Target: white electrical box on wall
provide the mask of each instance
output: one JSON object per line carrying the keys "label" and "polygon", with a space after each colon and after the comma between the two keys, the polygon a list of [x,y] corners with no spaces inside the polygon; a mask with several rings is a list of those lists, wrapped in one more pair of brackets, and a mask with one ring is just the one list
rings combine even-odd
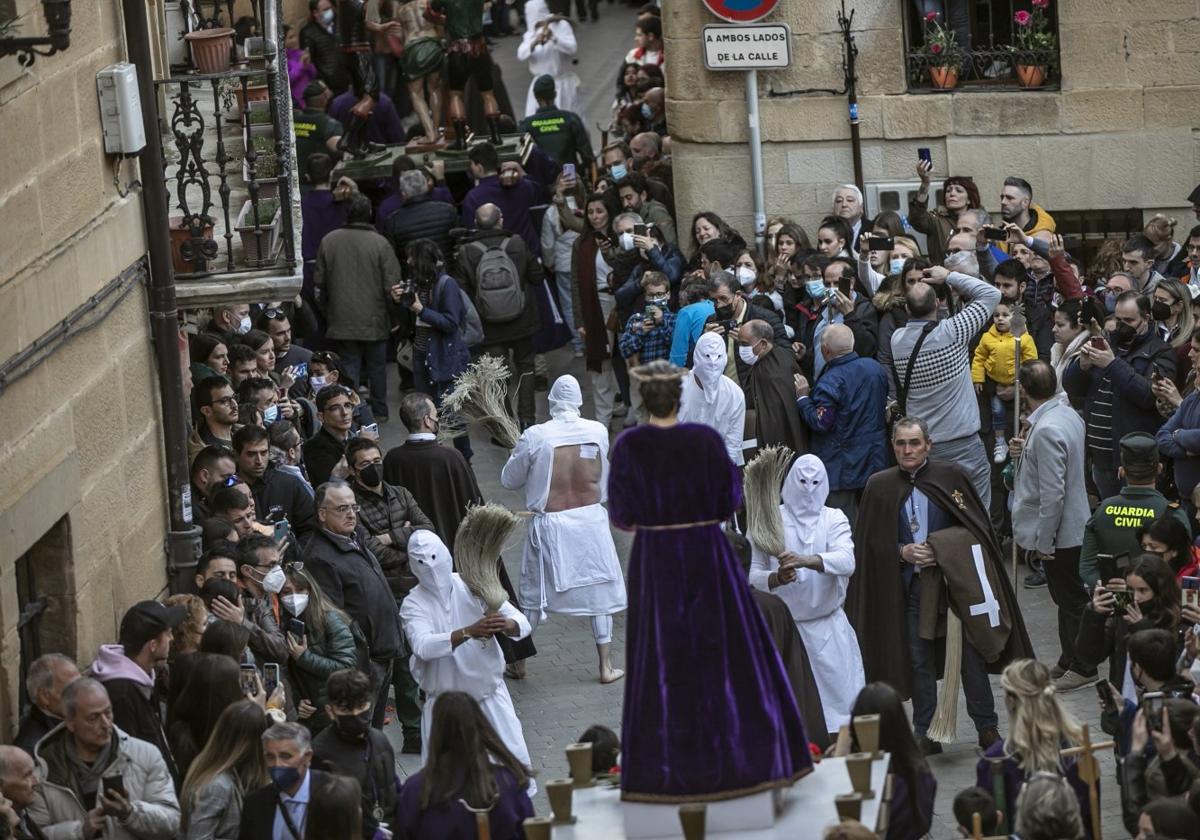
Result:
{"label": "white electrical box on wall", "polygon": [[133,155],[138,153],[145,147],[146,141],[143,126],[136,67],[131,63],[121,62],[101,69],[97,74],[97,86],[99,97],[105,154]]}

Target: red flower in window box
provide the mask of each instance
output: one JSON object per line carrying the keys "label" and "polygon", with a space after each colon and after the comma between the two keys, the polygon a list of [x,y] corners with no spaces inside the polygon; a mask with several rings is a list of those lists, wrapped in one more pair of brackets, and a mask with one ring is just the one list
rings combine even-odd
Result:
{"label": "red flower in window box", "polygon": [[1015,23],[1020,26],[1028,26],[1032,20],[1031,14],[1026,11],[1022,10],[1015,13],[1014,18]]}

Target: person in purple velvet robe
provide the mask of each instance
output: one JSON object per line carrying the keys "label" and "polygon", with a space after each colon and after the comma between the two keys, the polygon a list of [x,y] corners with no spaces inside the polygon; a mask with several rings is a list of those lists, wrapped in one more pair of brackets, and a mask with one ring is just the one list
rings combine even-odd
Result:
{"label": "person in purple velvet robe", "polygon": [[625,431],[612,448],[608,493],[610,520],[620,529],[637,531],[629,564],[626,678],[622,728],[622,799],[637,801],[676,802],[724,799],[788,785],[813,769],[806,733],[786,671],[739,561],[721,528],[741,502],[741,480],[718,434],[707,426],[677,423],[682,370],[663,360],[636,369],[650,422]]}

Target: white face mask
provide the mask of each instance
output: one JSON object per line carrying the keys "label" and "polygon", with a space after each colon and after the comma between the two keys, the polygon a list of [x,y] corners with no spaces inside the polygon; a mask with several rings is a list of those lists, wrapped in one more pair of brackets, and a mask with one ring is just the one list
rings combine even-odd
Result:
{"label": "white face mask", "polygon": [[327,385],[327,377],[321,376],[310,376],[310,386],[314,393]]}
{"label": "white face mask", "polygon": [[757,357],[752,347],[747,345],[741,345],[737,348],[739,357],[744,364],[753,365],[757,361]]}
{"label": "white face mask", "polygon": [[247,315],[242,317],[237,328],[237,334],[244,335],[250,331],[252,324],[250,317]]}
{"label": "white face mask", "polygon": [[278,419],[278,406],[273,404],[264,409],[263,414],[264,423],[271,423]]}
{"label": "white face mask", "polygon": [[281,592],[286,582],[286,577],[282,568],[276,565],[265,575],[261,585],[266,592],[273,594],[277,594]]}
{"label": "white face mask", "polygon": [[739,282],[744,288],[748,288],[754,284],[757,278],[756,270],[748,266],[738,266],[736,270],[736,275]]}
{"label": "white face mask", "polygon": [[625,232],[620,235],[619,242],[621,249],[625,251],[633,251],[635,246],[633,234],[629,232]]}
{"label": "white face mask", "polygon": [[297,617],[303,614],[308,604],[309,596],[307,593],[297,593],[295,594],[282,596],[280,600],[287,611],[292,615]]}
{"label": "white face mask", "polygon": [[895,275],[900,273],[906,260],[901,257],[895,257],[890,260],[889,267],[889,273]]}

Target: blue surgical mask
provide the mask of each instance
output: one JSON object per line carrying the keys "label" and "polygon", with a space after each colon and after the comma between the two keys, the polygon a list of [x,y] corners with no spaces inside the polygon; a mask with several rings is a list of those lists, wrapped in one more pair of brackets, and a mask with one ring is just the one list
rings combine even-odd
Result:
{"label": "blue surgical mask", "polygon": [[640,109],[641,114],[643,118],[647,120],[652,119],[653,115],[653,111],[651,107],[646,103],[642,103]]}
{"label": "blue surgical mask", "polygon": [[809,280],[805,282],[805,287],[808,294],[814,301],[823,302],[826,296],[826,289],[824,283],[820,280]]}
{"label": "blue surgical mask", "polygon": [[1104,296],[1105,307],[1108,314],[1114,314],[1118,295],[1109,293]]}
{"label": "blue surgical mask", "polygon": [[322,22],[327,25],[332,24],[334,20],[334,11],[331,9],[327,9],[321,13]]}
{"label": "blue surgical mask", "polygon": [[310,386],[313,392],[319,391],[322,388],[328,384],[326,376],[310,376]]}
{"label": "blue surgical mask", "polygon": [[610,173],[613,179],[618,182],[627,176],[628,172],[626,166],[622,163],[611,165],[610,169]]}
{"label": "blue surgical mask", "polygon": [[278,419],[279,412],[278,405],[273,404],[264,409],[263,414],[264,423],[271,423]]}
{"label": "blue surgical mask", "polygon": [[889,265],[889,273],[893,275],[900,274],[903,268],[905,262],[905,258],[899,257],[895,257],[890,260]]}
{"label": "blue surgical mask", "polygon": [[281,766],[268,768],[272,783],[278,790],[288,790],[294,786],[299,782],[301,777],[298,769],[293,767]]}

